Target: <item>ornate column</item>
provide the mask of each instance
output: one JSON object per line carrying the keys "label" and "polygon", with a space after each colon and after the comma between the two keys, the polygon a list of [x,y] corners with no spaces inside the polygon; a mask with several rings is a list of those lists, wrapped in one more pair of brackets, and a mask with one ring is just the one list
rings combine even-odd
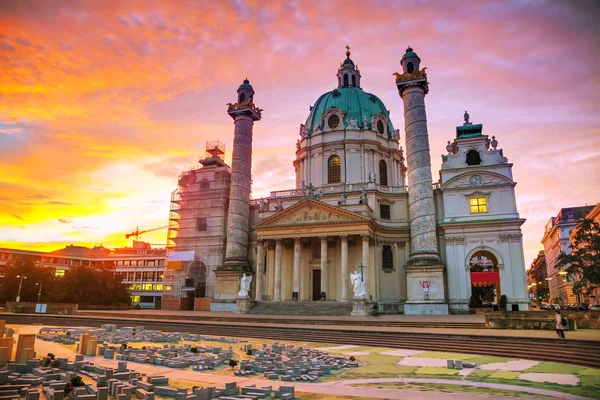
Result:
{"label": "ornate column", "polygon": [[347,286],[349,276],[348,271],[348,235],[341,235],[341,301],[348,301],[348,284]]}
{"label": "ornate column", "polygon": [[325,236],[320,237],[321,241],[321,260],[320,258],[321,265],[321,292],[324,292],[326,296],[326,299],[329,299],[328,294],[327,288],[328,290],[328,279],[327,248],[328,250],[327,243],[327,237]]}
{"label": "ornate column", "polygon": [[281,264],[282,252],[281,239],[276,239],[275,256],[275,260],[274,283],[274,301],[281,301]]}
{"label": "ornate column", "polygon": [[[409,46],[401,61],[404,74],[396,74],[396,85],[404,105],[406,151],[411,245],[410,257],[406,266],[408,299],[404,308],[405,314],[449,314],[445,291],[444,267],[439,253],[437,241],[435,211],[433,196],[429,140],[424,99],[428,91],[428,82],[425,68],[420,69],[420,59]],[[429,285],[425,295],[425,285]]]}
{"label": "ornate column", "polygon": [[229,204],[227,219],[226,245],[225,260],[223,264],[218,266],[215,271],[215,299],[211,305],[211,311],[232,311],[236,310],[235,301],[239,288],[239,277],[242,273],[251,274],[252,270],[248,257],[249,227],[249,206],[251,186],[252,148],[253,122],[260,120],[262,110],[256,107],[253,102],[254,90],[247,79],[237,90],[237,102],[229,105],[227,111],[234,121],[234,131]]}
{"label": "ornate column", "polygon": [[300,263],[301,247],[301,243],[300,238],[294,238],[294,255],[293,278],[293,288],[292,299],[299,300],[300,284]]}
{"label": "ornate column", "polygon": [[370,273],[369,265],[370,255],[370,245],[369,243],[370,239],[369,235],[364,234],[361,235],[362,239],[362,265],[364,266],[363,271],[364,282],[365,292],[365,297],[368,301],[370,298],[370,281],[369,277]]}
{"label": "ornate column", "polygon": [[257,259],[255,277],[256,277],[255,292],[255,301],[262,301],[263,278],[264,264],[264,244],[263,240],[258,239],[257,242]]}

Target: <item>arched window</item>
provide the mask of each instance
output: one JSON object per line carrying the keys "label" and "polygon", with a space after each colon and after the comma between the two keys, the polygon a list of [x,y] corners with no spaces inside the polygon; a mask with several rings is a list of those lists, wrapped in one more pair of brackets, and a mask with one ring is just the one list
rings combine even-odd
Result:
{"label": "arched window", "polygon": [[355,87],[356,87],[356,76],[354,75],[352,75],[352,86]]}
{"label": "arched window", "polygon": [[471,166],[474,165],[480,165],[482,162],[479,152],[476,150],[469,150],[466,156],[466,164]]}
{"label": "arched window", "polygon": [[385,161],[384,160],[380,160],[379,165],[379,169],[380,185],[386,186],[388,185],[387,170],[387,165]]}
{"label": "arched window", "polygon": [[242,103],[245,99],[245,95],[244,93],[240,93],[239,98],[239,103]]}
{"label": "arched window", "polygon": [[412,62],[408,62],[410,63],[407,63],[407,73],[412,73],[414,70],[414,66]]}
{"label": "arched window", "polygon": [[341,164],[340,157],[336,155],[332,155],[328,160],[328,183],[341,183]]}
{"label": "arched window", "polygon": [[348,87],[349,83],[349,79],[347,74],[344,74],[343,83],[343,85],[344,87]]}
{"label": "arched window", "polygon": [[385,245],[382,248],[382,266],[385,272],[386,271],[392,271],[394,267],[393,266],[393,254],[391,246]]}

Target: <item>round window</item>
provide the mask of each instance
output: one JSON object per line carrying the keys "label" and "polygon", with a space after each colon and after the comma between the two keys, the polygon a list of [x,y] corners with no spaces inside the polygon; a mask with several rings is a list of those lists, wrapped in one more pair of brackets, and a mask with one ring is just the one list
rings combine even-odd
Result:
{"label": "round window", "polygon": [[339,126],[340,120],[338,116],[336,115],[332,115],[328,120],[328,125],[330,129],[335,129]]}
{"label": "round window", "polygon": [[378,121],[377,124],[377,129],[379,133],[383,135],[384,133],[384,126],[382,122],[383,121]]}

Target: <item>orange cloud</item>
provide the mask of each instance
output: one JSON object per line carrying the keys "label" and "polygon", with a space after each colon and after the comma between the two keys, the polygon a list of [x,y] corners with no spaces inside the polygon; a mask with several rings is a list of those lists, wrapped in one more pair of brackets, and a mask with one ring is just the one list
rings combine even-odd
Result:
{"label": "orange cloud", "polygon": [[[402,105],[390,74],[400,69],[399,61],[407,45],[413,45],[427,67],[431,84],[427,101],[434,177],[442,161],[434,156],[443,152],[466,108],[487,133],[496,135],[514,168],[520,214],[529,221],[523,226],[527,264],[538,253],[544,223],[562,207],[599,202],[600,108],[600,36],[598,3],[557,1],[545,4],[515,1],[455,2],[383,1],[303,2],[287,1],[110,1],[94,2],[7,1],[0,4],[0,246],[54,249],[70,243],[112,246],[125,244],[124,234],[136,228],[166,225],[170,190],[175,188],[178,172],[188,168],[203,154],[205,141],[219,139],[226,143],[229,158],[234,127],[224,105],[235,99],[237,85],[247,76],[256,90],[255,102],[266,111],[254,130],[253,197],[294,186],[294,145],[299,127],[319,95],[336,87],[335,73],[344,56],[344,46],[350,43],[353,61],[361,68],[363,89],[379,96],[391,111],[393,125],[402,129]],[[166,242],[164,231],[147,234],[151,241]]]}

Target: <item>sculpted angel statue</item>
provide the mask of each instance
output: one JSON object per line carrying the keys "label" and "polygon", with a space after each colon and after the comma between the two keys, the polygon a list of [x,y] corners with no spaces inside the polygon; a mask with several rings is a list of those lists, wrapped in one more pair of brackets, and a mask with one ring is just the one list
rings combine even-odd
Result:
{"label": "sculpted angel statue", "polygon": [[238,297],[247,297],[250,289],[250,285],[252,280],[252,276],[251,275],[247,275],[244,273],[242,277],[240,279],[240,290],[238,293]]}
{"label": "sculpted angel statue", "polygon": [[363,280],[360,272],[356,271],[355,272],[350,274],[351,281],[353,285],[354,297],[364,297],[365,295],[364,281]]}

